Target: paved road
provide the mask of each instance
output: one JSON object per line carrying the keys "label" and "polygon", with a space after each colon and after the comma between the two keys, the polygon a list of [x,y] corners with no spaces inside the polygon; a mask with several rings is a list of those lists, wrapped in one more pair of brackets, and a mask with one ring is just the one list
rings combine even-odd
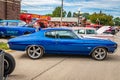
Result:
{"label": "paved road", "polygon": [[[119,42],[119,46],[116,52],[112,55],[108,55],[107,59],[104,61],[97,61],[90,58],[90,57],[74,55],[75,56],[67,55],[45,55],[42,59],[36,60],[32,60],[27,57],[25,53],[26,52],[21,52],[15,51],[17,52],[11,52],[11,54],[15,57],[16,61],[16,68],[12,74],[10,75],[9,76],[8,80],[120,80],[120,44]],[[120,42],[120,39],[119,39],[116,37],[115,41]],[[119,36],[118,34],[117,36]]]}

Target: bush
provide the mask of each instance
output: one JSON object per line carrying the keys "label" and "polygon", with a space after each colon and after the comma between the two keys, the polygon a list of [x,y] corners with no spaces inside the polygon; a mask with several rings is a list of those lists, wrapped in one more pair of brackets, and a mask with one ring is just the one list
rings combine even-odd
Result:
{"label": "bush", "polygon": [[0,42],[0,49],[6,50],[10,49],[7,47],[7,43]]}

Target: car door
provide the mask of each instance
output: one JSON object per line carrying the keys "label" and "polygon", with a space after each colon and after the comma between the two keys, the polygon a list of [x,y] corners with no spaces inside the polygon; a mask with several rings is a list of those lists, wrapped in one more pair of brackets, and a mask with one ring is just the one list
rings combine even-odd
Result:
{"label": "car door", "polygon": [[16,22],[8,22],[6,27],[5,25],[5,36],[16,36],[20,33],[19,32],[17,29],[18,25],[17,27],[18,23]]}
{"label": "car door", "polygon": [[57,53],[58,52],[57,49],[57,44],[56,31],[54,29],[53,31],[49,31],[45,32],[45,38],[46,39],[42,40],[44,44],[43,45],[45,49],[45,53]]}
{"label": "car door", "polygon": [[56,31],[57,38],[56,49],[59,53],[64,54],[64,53],[67,54],[65,53],[70,54],[81,54],[86,53],[86,47],[87,49],[86,45],[85,45],[83,40],[81,39],[83,38],[79,38],[74,32],[67,30],[69,31]]}

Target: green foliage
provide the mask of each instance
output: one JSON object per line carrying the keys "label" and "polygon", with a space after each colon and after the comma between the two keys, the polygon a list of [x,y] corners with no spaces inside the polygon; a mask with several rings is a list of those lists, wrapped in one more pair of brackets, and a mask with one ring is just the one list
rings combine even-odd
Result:
{"label": "green foliage", "polygon": [[84,13],[81,15],[87,19],[91,18],[90,17],[90,14],[88,13]]}
{"label": "green foliage", "polygon": [[[52,16],[55,17],[61,17],[61,7],[57,6],[59,7],[56,7],[54,11],[52,12]],[[62,16],[65,17],[66,15],[66,10],[65,12],[63,8],[63,11]]]}
{"label": "green foliage", "polygon": [[10,49],[7,47],[7,43],[0,42],[0,49],[6,50]]}
{"label": "green foliage", "polygon": [[73,17],[78,17],[77,13],[73,12]]}
{"label": "green foliage", "polygon": [[52,17],[54,15],[50,14],[46,14],[46,16],[48,16]]}
{"label": "green foliage", "polygon": [[90,19],[92,23],[104,25],[115,25],[113,23],[113,19],[112,21],[113,17],[111,15],[107,15],[101,12],[102,13],[92,13],[94,14],[90,15]]}
{"label": "green foliage", "polygon": [[67,15],[67,17],[71,17],[72,15],[73,14],[69,11]]}
{"label": "green foliage", "polygon": [[120,18],[118,17],[117,17],[113,19],[115,27],[116,26],[120,26]]}

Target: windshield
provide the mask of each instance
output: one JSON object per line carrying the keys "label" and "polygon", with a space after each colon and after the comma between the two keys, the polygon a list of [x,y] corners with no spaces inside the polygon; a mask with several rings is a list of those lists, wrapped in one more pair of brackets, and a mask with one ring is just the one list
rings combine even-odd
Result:
{"label": "windshield", "polygon": [[78,30],[72,30],[76,36],[78,36],[80,38],[85,38],[83,36],[78,34]]}
{"label": "windshield", "polygon": [[26,24],[26,22],[22,21],[21,20],[18,24],[18,26],[25,26]]}

